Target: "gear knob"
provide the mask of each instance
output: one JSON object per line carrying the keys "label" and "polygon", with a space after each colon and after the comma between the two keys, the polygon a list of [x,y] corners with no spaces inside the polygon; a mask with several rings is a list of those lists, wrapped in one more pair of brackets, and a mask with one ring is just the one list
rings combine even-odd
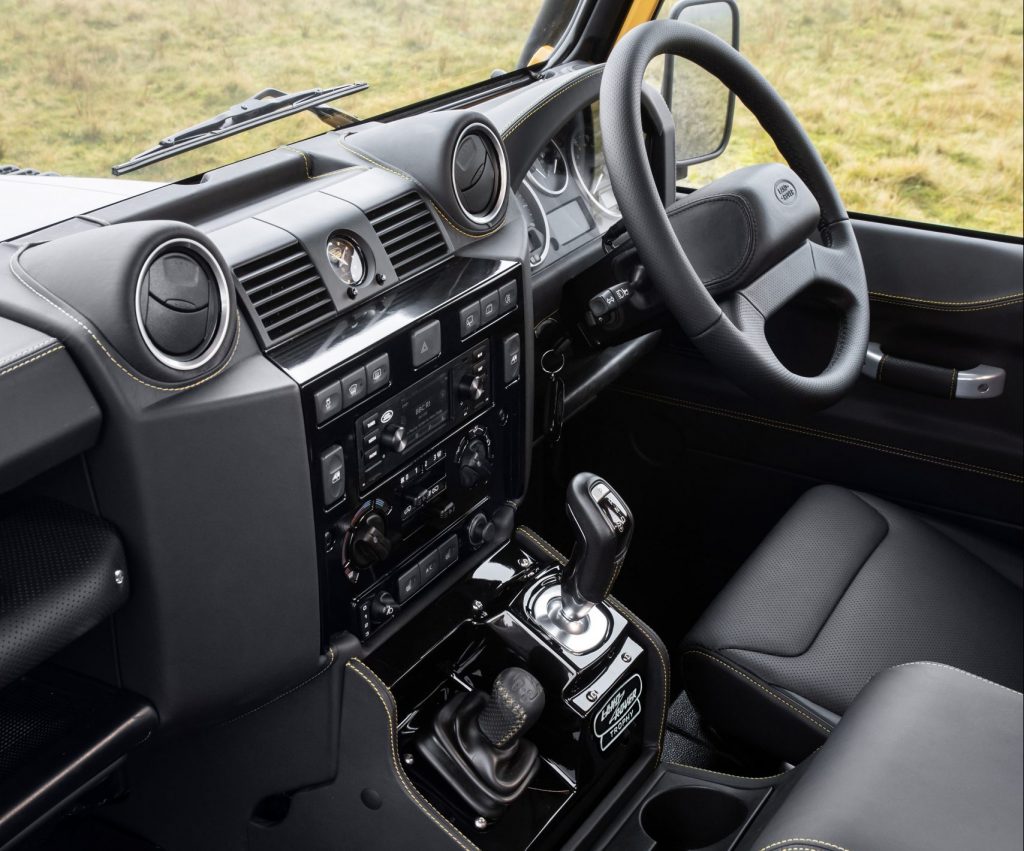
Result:
{"label": "gear knob", "polygon": [[626,504],[604,479],[591,473],[580,473],[573,478],[567,490],[567,512],[576,529],[576,539],[568,565],[563,575],[561,604],[563,616],[571,621],[581,619],[608,594],[626,556],[633,531],[633,515]]}
{"label": "gear knob", "polygon": [[537,679],[523,668],[511,667],[501,672],[494,681],[491,695],[476,721],[484,736],[497,748],[510,749],[536,723],[544,709],[545,697],[543,688]]}

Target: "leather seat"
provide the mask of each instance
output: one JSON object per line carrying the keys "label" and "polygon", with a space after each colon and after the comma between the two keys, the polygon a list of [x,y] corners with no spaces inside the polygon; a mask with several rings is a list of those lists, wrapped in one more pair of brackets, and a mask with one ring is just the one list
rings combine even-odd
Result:
{"label": "leather seat", "polygon": [[1013,549],[922,517],[877,498],[832,486],[819,486],[807,492],[782,519],[713,602],[686,637],[681,658],[684,685],[693,702],[712,729],[794,763],[819,746],[866,683],[881,670],[906,662],[929,661],[948,664],[1017,690],[1024,684],[1022,638],[1022,562]]}

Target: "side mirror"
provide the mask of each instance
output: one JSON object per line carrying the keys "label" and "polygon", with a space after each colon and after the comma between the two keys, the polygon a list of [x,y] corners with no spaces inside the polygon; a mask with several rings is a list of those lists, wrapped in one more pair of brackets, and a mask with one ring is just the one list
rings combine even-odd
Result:
{"label": "side mirror", "polygon": [[[735,95],[715,77],[693,63],[679,60],[671,55],[666,55],[662,80],[662,94],[673,115],[676,128],[677,179],[686,177],[688,166],[716,158],[726,150],[731,134],[735,107]],[[700,26],[739,48],[740,30],[740,14],[735,0],[679,0],[670,12],[669,18]]]}

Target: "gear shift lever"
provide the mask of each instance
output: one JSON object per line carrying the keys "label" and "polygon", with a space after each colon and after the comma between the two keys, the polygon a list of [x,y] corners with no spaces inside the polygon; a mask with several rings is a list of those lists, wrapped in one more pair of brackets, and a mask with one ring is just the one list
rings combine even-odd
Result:
{"label": "gear shift lever", "polygon": [[541,581],[524,603],[535,624],[571,654],[584,654],[595,650],[605,640],[610,624],[608,613],[600,604],[609,592],[626,556],[633,531],[633,516],[625,503],[606,481],[594,474],[582,473],[574,477],[567,490],[567,513],[575,526],[576,538],[568,565],[563,569],[560,584],[546,579]]}
{"label": "gear shift lever", "polygon": [[561,614],[567,621],[578,621],[608,594],[626,556],[633,531],[633,516],[625,503],[606,481],[592,473],[580,473],[573,478],[567,490],[567,512],[576,529],[576,541],[562,579]]}

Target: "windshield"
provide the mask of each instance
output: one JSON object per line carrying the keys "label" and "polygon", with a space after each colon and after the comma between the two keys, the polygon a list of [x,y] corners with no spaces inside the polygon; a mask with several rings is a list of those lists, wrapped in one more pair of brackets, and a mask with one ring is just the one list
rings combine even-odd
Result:
{"label": "windshield", "polygon": [[[292,91],[359,80],[368,82],[371,89],[333,104],[363,120],[486,79],[496,70],[508,72],[531,59],[523,54],[526,43],[553,44],[567,24],[577,0],[542,4],[554,9],[541,33],[531,33],[543,0],[301,0],[179,0],[173,4],[142,0],[0,0],[0,89],[5,95],[0,117],[0,162],[69,176],[110,177],[110,168],[173,133],[218,113],[266,87]],[[132,173],[143,180],[177,180],[329,129],[312,114],[303,113]]]}

